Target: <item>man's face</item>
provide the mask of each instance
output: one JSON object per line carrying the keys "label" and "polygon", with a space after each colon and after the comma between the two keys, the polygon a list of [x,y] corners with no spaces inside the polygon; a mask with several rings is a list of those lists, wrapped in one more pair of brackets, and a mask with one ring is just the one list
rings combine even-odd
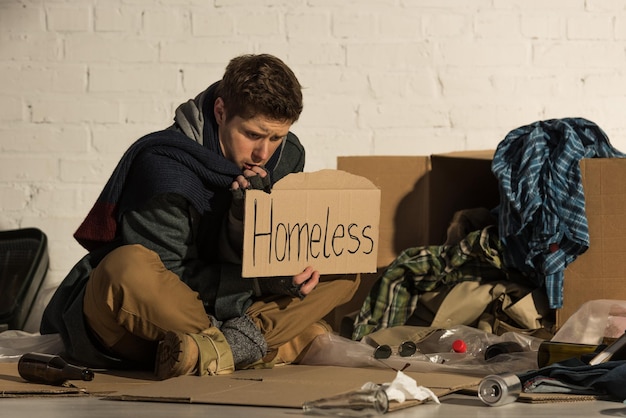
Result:
{"label": "man's face", "polygon": [[281,144],[287,135],[291,126],[289,122],[278,121],[259,115],[246,119],[236,116],[226,122],[226,115],[222,98],[218,98],[215,103],[214,108],[215,115],[219,128],[218,127],[220,145],[224,156],[242,169],[248,169],[254,166],[264,166]]}

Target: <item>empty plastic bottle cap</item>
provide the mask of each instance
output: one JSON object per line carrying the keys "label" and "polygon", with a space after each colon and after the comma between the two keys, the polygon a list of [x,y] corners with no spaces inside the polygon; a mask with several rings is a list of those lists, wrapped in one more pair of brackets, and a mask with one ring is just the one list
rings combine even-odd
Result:
{"label": "empty plastic bottle cap", "polygon": [[452,350],[457,353],[466,353],[467,349],[467,346],[464,340],[458,339],[459,340],[455,340],[452,344]]}

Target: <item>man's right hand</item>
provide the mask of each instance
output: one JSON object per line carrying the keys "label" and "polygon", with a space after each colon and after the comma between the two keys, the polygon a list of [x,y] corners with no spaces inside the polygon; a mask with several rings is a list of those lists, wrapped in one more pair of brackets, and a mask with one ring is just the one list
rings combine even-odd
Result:
{"label": "man's right hand", "polygon": [[246,189],[263,190],[269,194],[271,191],[271,183],[269,173],[262,167],[258,166],[254,166],[249,169],[245,169],[242,175],[239,175],[231,185],[232,202],[231,203],[231,212],[234,218],[240,221],[243,221],[245,192]]}
{"label": "man's right hand", "polygon": [[311,292],[315,288],[319,282],[320,277],[320,273],[312,267],[308,265],[303,272],[293,276],[293,281],[294,285],[298,286],[301,294],[305,296]]}
{"label": "man's right hand", "polygon": [[320,276],[319,272],[308,266],[302,272],[293,276],[257,278],[261,294],[286,295],[302,299],[312,291],[316,287],[319,282]]}

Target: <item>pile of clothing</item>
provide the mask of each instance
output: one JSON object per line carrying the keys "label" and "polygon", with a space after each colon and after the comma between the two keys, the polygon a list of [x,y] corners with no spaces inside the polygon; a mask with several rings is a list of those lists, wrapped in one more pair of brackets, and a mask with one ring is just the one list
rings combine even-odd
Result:
{"label": "pile of clothing", "polygon": [[[448,230],[448,239],[445,244],[407,248],[384,271],[371,290],[355,320],[352,339],[358,340],[379,329],[407,324],[419,313],[420,301],[429,293],[443,291],[445,300],[455,287],[465,282],[486,285],[495,305],[491,304],[482,308],[492,310],[492,328],[495,321],[523,329],[546,329],[548,310],[562,307],[563,276],[565,268],[589,248],[589,237],[579,162],[584,158],[622,158],[626,156],[611,145],[607,136],[595,123],[580,117],[540,121],[512,130],[499,144],[494,155],[492,170],[499,183],[500,201],[498,207],[488,210],[493,216],[493,223],[483,216],[477,224],[472,217],[464,216],[475,229],[465,234],[458,233],[467,229],[467,224]],[[531,310],[534,305],[536,310],[521,315],[530,319],[530,323],[522,321],[515,315],[501,314],[504,308],[522,300],[531,294],[534,303],[523,304]],[[457,324],[474,325],[479,317],[466,317]],[[493,292],[493,286],[505,286],[504,292]],[[475,299],[466,297],[462,303],[475,303]],[[514,300],[503,303],[503,299],[512,295]],[[476,312],[474,307],[467,312]]]}

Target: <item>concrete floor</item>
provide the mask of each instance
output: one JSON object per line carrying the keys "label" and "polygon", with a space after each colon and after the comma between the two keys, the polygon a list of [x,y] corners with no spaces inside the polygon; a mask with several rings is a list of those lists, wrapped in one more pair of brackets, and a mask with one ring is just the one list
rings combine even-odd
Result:
{"label": "concrete floor", "polygon": [[[166,417],[189,418],[223,417],[236,418],[266,418],[303,416],[303,412],[297,409],[248,407],[192,404],[181,404],[106,400],[94,397],[61,397],[59,398],[10,398],[0,399],[0,408],[3,417],[26,418],[36,417],[41,418],[101,418],[114,416],[118,418],[139,418],[143,417],[156,418]],[[456,394],[441,398],[441,405],[425,404],[385,414],[390,417],[397,418],[419,417],[423,418],[446,417],[514,418],[597,417],[626,417],[626,407],[623,403],[601,401],[543,404],[514,403],[497,407],[486,406],[477,397]]]}
{"label": "concrete floor", "polygon": [[[191,404],[110,400],[95,396],[63,396],[57,395],[11,398],[0,395],[0,410],[2,416],[17,418],[25,417],[52,418],[98,418],[102,417],[131,418],[147,417],[152,418],[170,417],[189,418],[204,418],[208,416],[242,418],[290,417],[305,415],[301,410],[292,408],[278,408]],[[607,417],[626,417],[626,405],[621,402],[591,401],[563,403],[533,404],[518,402],[498,407],[491,407],[482,403],[478,397],[460,394],[453,394],[441,398],[441,404],[428,403],[386,414],[394,418],[417,417],[423,418],[460,416],[464,418],[478,417],[537,418],[606,416]],[[5,360],[12,361],[7,341],[12,341],[11,348],[18,352],[44,348],[51,349],[60,342],[33,335],[17,333],[12,335],[8,333],[0,333],[0,346]]]}

